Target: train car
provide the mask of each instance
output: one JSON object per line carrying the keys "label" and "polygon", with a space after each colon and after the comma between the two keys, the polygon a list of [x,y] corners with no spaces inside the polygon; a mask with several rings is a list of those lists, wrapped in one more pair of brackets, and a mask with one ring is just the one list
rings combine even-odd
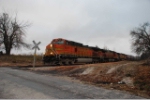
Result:
{"label": "train car", "polygon": [[128,58],[128,56],[124,54],[120,53],[119,54],[119,59],[122,60],[127,60]]}
{"label": "train car", "polygon": [[93,63],[104,62],[105,52],[104,54],[105,50],[103,49],[101,49],[97,47],[88,47],[91,48],[93,50],[92,59],[92,61]]}
{"label": "train car", "polygon": [[117,52],[114,52],[114,59],[115,61],[119,61],[119,59],[120,61],[119,56]]}
{"label": "train car", "polygon": [[101,49],[97,47],[93,47],[85,45],[84,45],[81,43],[76,42],[60,38],[56,39],[53,39],[50,44],[49,43],[46,47],[45,53],[43,57],[43,62],[46,63],[53,64],[64,65],[78,63],[90,63],[107,62],[112,61],[127,60],[128,58],[128,56],[124,54],[119,53],[109,50]]}
{"label": "train car", "polygon": [[136,57],[135,57],[131,55],[127,55],[127,60],[133,61],[136,60]]}
{"label": "train car", "polygon": [[119,57],[117,53],[113,51],[107,50],[104,52],[105,58],[104,56],[104,60],[105,62],[118,61],[119,61]]}

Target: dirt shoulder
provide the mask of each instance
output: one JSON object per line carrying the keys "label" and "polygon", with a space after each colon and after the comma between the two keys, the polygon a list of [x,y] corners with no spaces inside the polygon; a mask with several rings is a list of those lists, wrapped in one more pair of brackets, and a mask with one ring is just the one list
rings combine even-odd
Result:
{"label": "dirt shoulder", "polygon": [[149,80],[150,74],[150,66],[141,65],[144,63],[142,62],[136,62],[126,61],[123,61],[119,62],[112,62],[108,63],[90,64],[82,65],[64,66],[50,66],[44,67],[30,68],[28,69],[42,74],[50,74],[62,76],[68,76],[86,83],[88,84],[92,84],[97,86],[104,87],[108,89],[116,89],[130,92],[134,94],[148,98],[150,98],[150,78]]}
{"label": "dirt shoulder", "polygon": [[24,69],[36,72],[42,74],[46,74],[46,75],[50,74],[51,75],[55,75],[63,77],[65,76],[70,77],[73,79],[79,80],[86,83],[86,84],[90,84],[95,85],[100,87],[104,87],[108,89],[116,89],[124,91],[127,91],[132,93],[146,98],[150,98],[150,78],[149,80],[150,74],[150,66],[149,66],[142,64],[146,61],[133,62],[135,61],[129,61],[111,62],[107,63],[91,64],[78,65],[64,66],[43,66],[41,60],[38,61],[35,68],[32,67],[32,62],[30,61],[3,61],[0,60],[0,66],[7,67],[11,67]]}

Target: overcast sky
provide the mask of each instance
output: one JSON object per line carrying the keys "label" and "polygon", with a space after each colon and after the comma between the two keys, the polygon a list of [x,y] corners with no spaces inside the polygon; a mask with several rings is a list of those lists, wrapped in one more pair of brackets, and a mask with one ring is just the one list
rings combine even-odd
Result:
{"label": "overcast sky", "polygon": [[[17,17],[21,23],[22,21],[26,22],[27,21],[33,24],[30,27],[26,29],[26,41],[32,44],[33,39],[37,42],[41,41],[41,44],[39,46],[41,50],[37,53],[44,53],[46,45],[50,43],[54,38],[62,38],[75,41],[80,42],[86,45],[95,46],[102,48],[106,47],[111,50],[114,50],[121,53],[130,54],[135,55],[131,51],[131,40],[130,31],[137,27],[145,22],[150,22],[150,0],[0,0],[0,13],[1,15],[4,11],[7,12],[11,15],[18,13]],[[33,50],[26,50],[22,49],[22,51],[11,51],[16,54],[23,53],[33,53]]]}

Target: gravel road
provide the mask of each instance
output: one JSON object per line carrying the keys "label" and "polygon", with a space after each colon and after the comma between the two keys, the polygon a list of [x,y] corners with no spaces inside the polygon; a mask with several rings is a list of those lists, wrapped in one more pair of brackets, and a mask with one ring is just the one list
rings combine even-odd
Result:
{"label": "gravel road", "polygon": [[83,84],[83,83],[61,77],[48,75],[43,75],[27,71],[9,68],[0,67],[0,99],[75,99],[89,99],[87,98],[94,99],[92,98],[97,99],[143,99],[143,97],[136,96],[131,94],[130,93],[117,90],[109,90],[91,85]]}

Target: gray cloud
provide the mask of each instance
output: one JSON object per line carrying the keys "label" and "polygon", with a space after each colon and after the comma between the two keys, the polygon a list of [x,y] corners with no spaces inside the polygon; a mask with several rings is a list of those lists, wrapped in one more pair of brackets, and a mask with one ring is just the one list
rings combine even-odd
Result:
{"label": "gray cloud", "polygon": [[[0,12],[1,14],[4,10],[12,14],[15,12],[18,12],[18,17],[20,21],[25,21],[27,20],[33,24],[27,31],[27,36],[26,40],[32,44],[32,40],[41,41],[42,43],[40,46],[41,50],[38,52],[44,53],[46,45],[54,38],[63,38],[79,42],[93,46],[98,46],[102,49],[106,45],[109,49],[128,54],[132,54],[130,47],[130,37],[129,33],[134,27],[138,27],[140,23],[141,24],[148,21],[150,22],[150,15],[149,11],[150,7],[150,1],[148,0],[91,0],[0,0],[1,8]],[[23,50],[16,53],[28,53],[33,51],[27,51]]]}

